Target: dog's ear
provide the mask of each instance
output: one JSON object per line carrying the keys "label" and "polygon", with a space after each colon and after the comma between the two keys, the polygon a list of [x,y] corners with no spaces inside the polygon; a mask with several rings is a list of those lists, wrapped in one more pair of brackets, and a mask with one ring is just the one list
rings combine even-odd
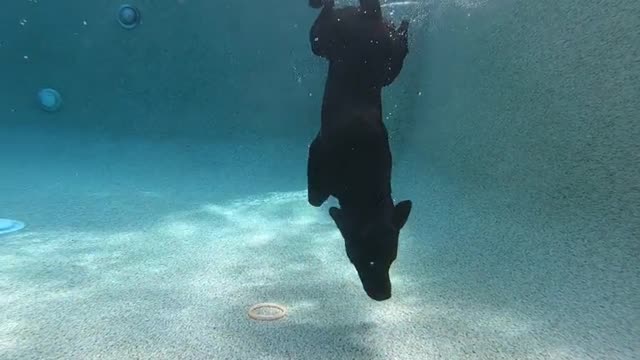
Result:
{"label": "dog's ear", "polygon": [[392,217],[392,223],[395,228],[399,231],[405,224],[408,218],[412,208],[412,203],[410,200],[400,201],[397,205],[395,205]]}
{"label": "dog's ear", "polygon": [[334,207],[329,208],[329,213],[332,218],[338,227],[340,229],[343,222],[343,213],[341,209]]}

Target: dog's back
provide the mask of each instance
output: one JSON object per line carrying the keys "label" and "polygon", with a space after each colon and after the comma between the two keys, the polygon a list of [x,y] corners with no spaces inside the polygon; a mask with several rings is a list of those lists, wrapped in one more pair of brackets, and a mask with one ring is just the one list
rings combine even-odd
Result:
{"label": "dog's back", "polygon": [[389,147],[387,131],[383,123],[376,116],[370,117],[366,112],[359,115],[349,117],[324,128],[321,135],[322,145],[326,150],[326,156],[331,160],[328,171],[331,175],[327,185],[328,192],[340,201],[341,206],[354,208],[371,209],[384,196],[388,196],[390,192],[391,171],[392,161]]}

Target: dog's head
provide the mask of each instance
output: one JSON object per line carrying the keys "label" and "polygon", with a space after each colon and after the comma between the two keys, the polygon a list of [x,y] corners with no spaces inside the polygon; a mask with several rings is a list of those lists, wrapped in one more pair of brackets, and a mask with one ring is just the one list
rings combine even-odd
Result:
{"label": "dog's head", "polygon": [[412,201],[406,200],[397,204],[387,211],[383,211],[381,215],[365,220],[352,218],[342,210],[335,207],[330,208],[330,214],[344,238],[347,256],[356,269],[364,289],[368,296],[373,299],[379,301],[388,300],[391,296],[391,284],[389,276],[389,270],[397,255],[399,232],[405,224],[411,211]]}

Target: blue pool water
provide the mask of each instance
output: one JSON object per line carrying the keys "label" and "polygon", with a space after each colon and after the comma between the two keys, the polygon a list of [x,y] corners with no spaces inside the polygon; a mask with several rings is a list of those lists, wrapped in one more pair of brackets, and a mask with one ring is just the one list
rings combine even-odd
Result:
{"label": "blue pool water", "polygon": [[[141,14],[139,25],[127,30],[117,20],[122,2],[20,0],[5,5],[0,13],[0,218],[25,222],[25,228],[0,235],[0,359],[640,359],[640,122],[640,51],[640,3],[632,0],[612,1],[426,0],[383,2],[384,15],[396,23],[411,19],[408,57],[401,75],[384,93],[384,114],[393,153],[393,192],[395,200],[412,199],[413,211],[400,236],[399,255],[392,268],[393,298],[382,303],[369,300],[344,252],[344,242],[327,212],[334,199],[317,209],[307,204],[306,167],[308,146],[319,127],[326,63],[311,54],[307,32],[317,13],[304,0],[132,1]],[[251,306],[265,301],[286,307],[287,317],[273,322],[254,321],[246,315]],[[37,91],[54,88],[65,101],[56,112],[43,111]]]}

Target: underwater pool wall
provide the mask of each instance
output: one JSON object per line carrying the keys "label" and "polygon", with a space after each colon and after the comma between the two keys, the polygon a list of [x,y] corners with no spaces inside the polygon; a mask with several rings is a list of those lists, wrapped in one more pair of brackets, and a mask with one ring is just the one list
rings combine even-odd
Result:
{"label": "underwater pool wall", "polygon": [[[570,313],[585,320],[581,327],[628,345],[640,332],[636,300],[640,295],[640,105],[640,3],[633,0],[611,2],[547,1],[491,1],[476,9],[449,7],[430,27],[425,43],[420,85],[424,101],[417,102],[413,122],[407,124],[404,154],[412,154],[398,164],[395,177],[416,176],[412,181],[396,180],[403,196],[417,199],[415,216],[433,225],[422,228],[421,239],[438,253],[471,253],[450,270],[477,273],[481,281],[495,281],[505,287],[528,282],[529,291],[540,295],[538,304],[547,304],[545,312],[555,313],[558,319]],[[508,264],[520,255],[539,264],[524,272],[518,263]],[[452,227],[460,230],[438,235],[441,216],[448,216]],[[522,303],[526,296],[514,287],[507,302]],[[460,206],[478,215],[470,218],[451,209]],[[459,195],[438,199],[439,188]],[[531,229],[524,238],[516,229]],[[411,193],[403,182],[421,190]],[[471,271],[468,263],[482,263]],[[513,280],[525,273],[523,280]]]}
{"label": "underwater pool wall", "polygon": [[[308,44],[308,29],[316,13],[303,0],[297,6],[247,0],[222,0],[213,2],[177,1],[113,1],[90,2],[74,0],[60,2],[24,0],[7,3],[0,15],[0,66],[2,78],[0,85],[0,115],[3,122],[90,129],[119,134],[167,137],[186,136],[215,140],[232,136],[273,136],[290,137],[302,133],[308,135],[320,116],[309,116],[309,109],[317,110],[322,88],[323,63],[311,56]],[[64,99],[64,106],[55,114],[43,113],[35,101],[38,90],[46,87],[57,89]],[[126,3],[138,6],[142,15],[142,24],[130,30],[121,27],[117,20],[118,7]]]}
{"label": "underwater pool wall", "polygon": [[421,86],[424,96],[415,105],[415,118],[410,124],[411,141],[407,141],[420,157],[421,169],[439,173],[452,181],[527,195],[527,201],[554,211],[591,211],[594,217],[606,217],[613,221],[638,223],[640,216],[640,108],[640,53],[639,48],[640,4],[628,0],[597,6],[577,1],[491,1],[478,9],[449,8],[430,30],[425,45]]}

